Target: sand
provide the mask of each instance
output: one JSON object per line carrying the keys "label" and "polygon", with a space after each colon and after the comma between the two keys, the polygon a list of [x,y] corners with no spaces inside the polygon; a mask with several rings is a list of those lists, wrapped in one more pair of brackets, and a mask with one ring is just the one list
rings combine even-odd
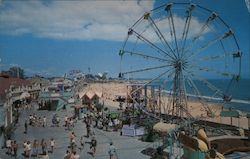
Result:
{"label": "sand", "polygon": [[[127,83],[123,82],[104,82],[102,83],[91,83],[81,89],[83,91],[88,91],[90,90],[96,92],[102,92],[102,96],[101,100],[103,100],[106,106],[111,107],[109,108],[113,109],[119,108],[119,102],[115,102],[113,101],[117,95],[124,96],[126,97],[127,93]],[[209,104],[208,105],[208,106],[212,111],[215,115],[215,117],[211,118],[212,117],[207,117],[207,112],[200,102],[196,101],[188,101],[188,109],[191,115],[194,117],[200,118],[200,117],[205,119],[206,120],[230,125],[231,121],[229,117],[220,117],[219,115],[222,110],[223,107],[221,105]],[[233,118],[232,121],[232,125],[247,129],[248,129],[248,119],[245,117],[242,117],[238,118]],[[168,97],[161,97],[161,112],[164,113],[168,113],[167,105],[168,101]],[[160,110],[160,108],[157,109]]]}

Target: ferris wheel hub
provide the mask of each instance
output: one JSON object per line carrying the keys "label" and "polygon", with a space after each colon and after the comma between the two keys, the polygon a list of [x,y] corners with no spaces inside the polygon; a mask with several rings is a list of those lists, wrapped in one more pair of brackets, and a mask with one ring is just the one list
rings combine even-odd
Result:
{"label": "ferris wheel hub", "polygon": [[180,71],[184,69],[185,68],[185,64],[188,62],[181,60],[183,59],[177,59],[174,63],[174,67],[176,71]]}

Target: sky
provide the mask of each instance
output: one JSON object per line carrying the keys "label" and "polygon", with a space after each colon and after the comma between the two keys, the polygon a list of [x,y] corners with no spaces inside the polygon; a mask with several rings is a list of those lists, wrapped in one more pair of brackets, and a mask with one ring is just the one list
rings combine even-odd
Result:
{"label": "sky", "polygon": [[[0,70],[5,70],[13,66],[18,66],[23,67],[27,75],[38,74],[46,76],[61,76],[66,72],[73,69],[78,69],[84,72],[88,72],[89,67],[91,73],[108,72],[109,76],[116,77],[119,72],[120,58],[118,54],[127,35],[128,30],[145,12],[170,1],[152,1],[148,0],[142,1],[131,0],[127,1],[109,1],[105,0],[83,1],[78,0],[74,1],[27,0],[27,1],[16,0],[10,1],[4,0],[0,0]],[[249,52],[250,36],[249,30],[250,26],[250,16],[244,0],[184,0],[180,1],[178,0],[174,2],[190,2],[198,4],[217,12],[227,23],[233,30],[239,43],[240,48],[243,53],[242,62],[242,78],[250,78],[249,64],[250,58]],[[195,32],[195,27],[193,27],[193,32]],[[144,65],[148,64],[145,61]]]}

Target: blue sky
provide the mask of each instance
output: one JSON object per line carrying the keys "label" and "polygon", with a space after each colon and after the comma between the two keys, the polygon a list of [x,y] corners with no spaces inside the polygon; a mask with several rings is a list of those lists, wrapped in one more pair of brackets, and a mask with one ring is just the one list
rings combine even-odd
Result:
{"label": "blue sky", "polygon": [[[119,72],[120,57],[118,55],[119,51],[126,36],[128,28],[147,11],[155,7],[170,1],[96,1],[41,1],[37,0],[23,1],[10,1],[0,0],[0,54],[1,62],[0,69],[3,70],[13,66],[19,66],[24,68],[27,74],[32,74],[36,73],[44,75],[62,75],[66,72],[72,69],[79,69],[87,73],[90,66],[92,73],[108,71],[110,76],[116,77]],[[191,2],[195,3],[217,12],[220,16],[234,31],[242,52],[243,52],[242,69],[242,76],[250,78],[249,65],[250,58],[249,53],[250,34],[249,32],[250,15],[248,11],[244,0],[192,0]],[[184,0],[176,2],[190,2],[189,0]]]}

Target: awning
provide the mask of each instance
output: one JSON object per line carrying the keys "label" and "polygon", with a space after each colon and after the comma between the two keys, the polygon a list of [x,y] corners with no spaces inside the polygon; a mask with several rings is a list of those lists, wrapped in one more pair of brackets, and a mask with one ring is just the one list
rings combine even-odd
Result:
{"label": "awning", "polygon": [[100,98],[101,96],[102,98],[102,92],[90,91],[86,91],[88,92],[80,92],[79,94],[79,98],[81,98],[85,96],[89,99],[91,100],[92,98],[96,96]]}
{"label": "awning", "polygon": [[23,92],[20,96],[20,100],[21,99],[29,98],[30,96],[31,95],[27,92]]}
{"label": "awning", "polygon": [[85,96],[89,97],[87,98],[91,100],[96,94],[94,92],[90,91],[85,94]]}
{"label": "awning", "polygon": [[79,98],[81,98],[87,93],[84,91],[78,93]]}

